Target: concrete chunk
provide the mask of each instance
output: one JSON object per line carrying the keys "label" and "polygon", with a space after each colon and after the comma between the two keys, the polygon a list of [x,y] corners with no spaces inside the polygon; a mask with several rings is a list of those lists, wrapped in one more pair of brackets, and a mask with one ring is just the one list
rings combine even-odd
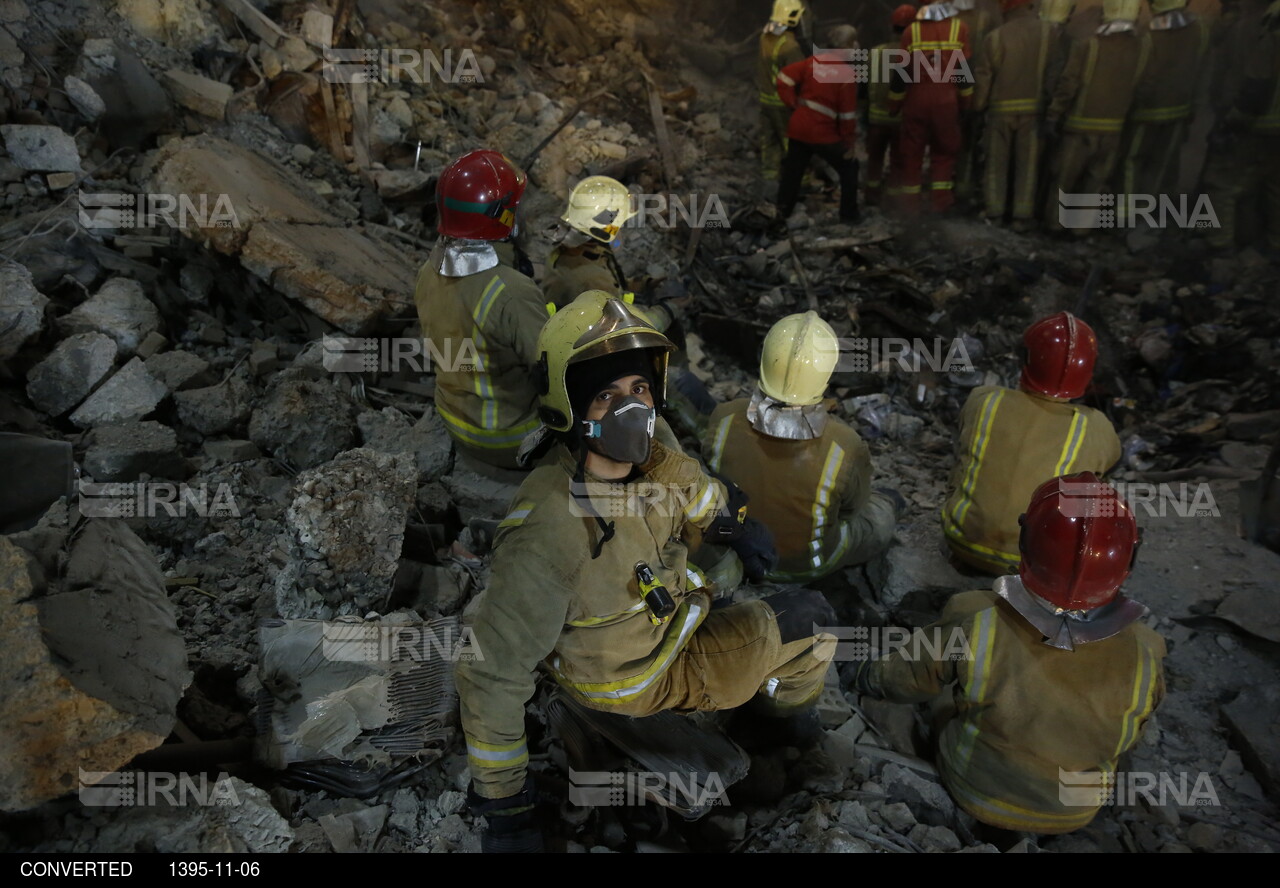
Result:
{"label": "concrete chunk", "polygon": [[175,350],[154,355],[145,359],[146,369],[164,384],[171,393],[210,384],[214,381],[209,371],[209,364],[197,355],[183,350]]}
{"label": "concrete chunk", "polygon": [[241,377],[233,376],[224,383],[197,389],[190,389],[176,393],[174,399],[180,417],[183,423],[203,435],[220,434],[243,424],[248,418],[252,409],[252,389]]}
{"label": "concrete chunk", "polygon": [[452,442],[435,410],[429,407],[419,421],[411,426],[409,420],[393,408],[384,408],[381,412],[369,411],[361,414],[357,421],[365,447],[387,453],[409,452],[416,456],[420,485],[437,479],[447,472],[452,464]]}
{"label": "concrete chunk", "polygon": [[356,442],[354,406],[348,397],[328,382],[299,378],[280,378],[269,390],[265,401],[253,412],[249,426],[249,437],[255,444],[299,469],[311,468],[331,459],[341,451],[351,448]]}
{"label": "concrete chunk", "polygon": [[0,267],[0,360],[9,360],[31,339],[41,332],[45,325],[45,310],[50,300],[36,289],[30,271],[22,265],[6,264]]}
{"label": "concrete chunk", "polygon": [[114,339],[123,356],[132,356],[146,337],[159,329],[161,321],[158,309],[145,297],[140,283],[132,279],[116,277],[109,280],[90,298],[60,320],[59,326],[67,335],[94,331],[105,334]]}
{"label": "concrete chunk", "polygon": [[108,423],[142,419],[157,407],[168,393],[164,385],[148,373],[141,359],[134,358],[90,396],[71,416],[71,421],[82,429]]}
{"label": "concrete chunk", "polygon": [[225,117],[226,106],[234,92],[232,86],[205,77],[176,69],[170,69],[164,73],[166,84],[173,99],[180,105],[205,116],[219,120]]}
{"label": "concrete chunk", "polygon": [[95,121],[105,113],[106,109],[105,102],[89,84],[77,77],[69,75],[64,78],[64,88],[72,104],[81,115],[91,122]]}
{"label": "concrete chunk", "polygon": [[78,150],[74,138],[57,126],[10,124],[0,126],[0,134],[4,139],[6,148],[12,161],[24,170],[46,172],[82,172]]}
{"label": "concrete chunk", "polygon": [[59,416],[81,403],[112,369],[117,355],[117,344],[104,333],[91,332],[73,335],[61,341],[50,354],[29,372],[26,390],[29,398],[36,407],[51,416]]}
{"label": "concrete chunk", "polygon": [[144,472],[154,478],[165,479],[183,479],[188,474],[185,462],[179,453],[176,435],[170,428],[154,421],[144,421],[102,426],[93,431],[91,444],[85,458],[85,470],[97,481],[119,482],[134,481]]}

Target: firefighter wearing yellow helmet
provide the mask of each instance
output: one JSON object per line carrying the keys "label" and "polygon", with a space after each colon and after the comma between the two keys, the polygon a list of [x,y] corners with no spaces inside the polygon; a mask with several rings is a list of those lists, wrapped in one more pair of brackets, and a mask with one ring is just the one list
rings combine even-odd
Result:
{"label": "firefighter wearing yellow helmet", "polygon": [[752,396],[720,405],[712,415],[702,447],[709,468],[740,484],[752,502],[753,514],[768,525],[777,543],[779,562],[769,579],[781,582],[806,582],[821,579],[846,566],[862,563],[883,551],[892,541],[897,514],[904,502],[895,491],[872,491],[869,448],[854,429],[830,414],[823,396],[839,355],[839,343],[833,329],[814,311],[783,317],[769,332],[763,345],[758,386]]}
{"label": "firefighter wearing yellow helmet", "polygon": [[732,508],[726,486],[707,476],[697,462],[656,442],[652,432],[665,395],[665,366],[671,343],[623,302],[601,291],[588,291],[551,318],[540,333],[537,377],[542,422],[558,439],[554,456],[529,474],[496,534],[490,581],[471,628],[479,657],[457,663],[456,678],[472,780],[470,798],[473,812],[488,819],[482,842],[486,851],[539,850],[542,844],[526,770],[529,754],[524,728],[525,703],[533,696],[539,664],[575,701],[590,708],[640,717],[671,709],[685,711],[735,708],[760,697],[759,707],[787,725],[814,724],[811,707],[821,690],[827,663],[814,653],[829,655],[833,636],[814,636],[814,625],[833,625],[834,615],[818,593],[793,593],[710,610],[713,594],[687,559],[690,539],[726,537],[747,559],[759,554],[762,536]]}
{"label": "firefighter wearing yellow helmet", "polygon": [[760,104],[760,146],[762,174],[765,180],[778,180],[782,159],[787,149],[787,127],[791,113],[777,93],[777,77],[782,68],[802,60],[808,55],[797,35],[804,13],[802,0],[775,0],[772,13],[760,36],[758,52],[756,82]]}

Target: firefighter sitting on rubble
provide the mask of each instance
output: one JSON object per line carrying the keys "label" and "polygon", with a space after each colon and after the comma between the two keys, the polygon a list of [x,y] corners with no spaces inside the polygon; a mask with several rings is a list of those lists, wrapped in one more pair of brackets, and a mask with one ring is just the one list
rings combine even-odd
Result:
{"label": "firefighter sitting on rubble", "polygon": [[415,300],[424,336],[432,341],[438,353],[461,354],[466,342],[474,348],[475,362],[436,367],[435,406],[460,454],[480,462],[479,468],[517,469],[516,456],[523,438],[537,428],[537,396],[528,374],[539,330],[549,317],[544,297],[531,276],[532,268],[514,242],[517,209],[526,186],[526,175],[499,152],[481,149],[462,156],[445,169],[437,182],[438,230],[441,237],[417,277]]}
{"label": "firefighter sitting on rubble", "polygon": [[469,803],[488,822],[481,841],[486,851],[541,850],[541,833],[535,824],[524,717],[541,666],[581,705],[633,717],[670,709],[685,712],[734,708],[753,700],[752,712],[786,733],[818,727],[812,706],[821,690],[826,663],[813,650],[834,643],[832,635],[814,635],[814,625],[834,625],[834,616],[820,594],[803,590],[711,610],[711,594],[688,563],[686,539],[724,539],[748,562],[772,547],[765,531],[734,508],[736,499],[693,460],[654,441],[653,430],[664,400],[666,364],[671,343],[623,302],[600,291],[588,291],[552,317],[538,339],[540,416],[557,437],[556,460],[542,463],[525,480],[496,536],[491,578],[472,625],[478,658],[457,663],[456,678],[472,780]]}
{"label": "firefighter sitting on rubble", "polygon": [[[920,640],[845,666],[843,674],[855,692],[901,703],[933,701],[933,739],[940,778],[960,807],[984,824],[1001,829],[1046,834],[1071,832],[1091,822],[1103,804],[1121,756],[1137,744],[1144,725],[1163,698],[1164,639],[1139,621],[1148,609],[1119,592],[1131,571],[1139,534],[1131,511],[1112,487],[1088,472],[1047,481],[1034,492],[1022,521],[1019,575],[998,577],[992,591],[961,592],[949,600],[939,621],[918,631]],[[950,638],[961,632],[963,654],[932,653],[953,650]]]}
{"label": "firefighter sitting on rubble", "polygon": [[764,340],[758,383],[752,397],[721,404],[712,414],[702,451],[710,468],[740,484],[751,502],[752,514],[772,530],[780,563],[768,578],[781,582],[804,582],[824,577],[844,566],[863,563],[885,549],[893,539],[895,519],[904,502],[896,492],[872,491],[870,454],[867,445],[853,428],[832,415],[823,396],[839,355],[839,343],[831,326],[813,311],[787,316],[775,324]]}
{"label": "firefighter sitting on rubble", "polygon": [[973,389],[962,410],[957,463],[950,478],[950,494],[942,510],[943,533],[951,550],[962,562],[990,574],[1010,573],[1017,569],[1018,517],[1032,492],[1043,482],[1064,474],[1088,470],[1103,475],[1119,461],[1122,446],[1108,418],[1096,409],[1069,403],[1086,392],[1097,356],[1096,336],[1088,324],[1068,313],[1061,312],[1032,324],[1024,333],[1025,357],[1018,391],[990,385]]}

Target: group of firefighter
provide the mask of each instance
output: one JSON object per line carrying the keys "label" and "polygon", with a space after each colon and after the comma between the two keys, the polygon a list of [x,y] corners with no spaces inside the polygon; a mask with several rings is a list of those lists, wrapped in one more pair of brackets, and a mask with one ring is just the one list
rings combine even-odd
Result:
{"label": "group of firefighter", "polygon": [[[465,468],[512,485],[507,513],[472,528],[492,552],[489,580],[471,620],[476,658],[458,662],[455,674],[471,776],[470,809],[482,817],[485,851],[542,851],[540,791],[532,776],[525,712],[541,677],[582,706],[626,716],[731,710],[724,727],[747,750],[811,746],[823,736],[815,706],[836,655],[841,619],[828,599],[849,600],[847,571],[885,553],[908,504],[897,490],[873,487],[869,446],[837,413],[827,390],[841,349],[834,328],[813,310],[779,319],[763,339],[758,376],[748,396],[717,405],[682,362],[681,301],[663,287],[633,287],[613,251],[633,206],[623,184],[600,175],[583,179],[572,191],[540,276],[519,245],[517,211],[527,183],[524,173],[497,151],[476,150],[452,162],[437,180],[438,241],[418,276],[415,298],[424,337],[472,341],[476,362],[436,368],[435,407]],[[1112,775],[1163,695],[1163,641],[1141,621],[1147,610],[1121,593],[1139,542],[1133,514],[1101,476],[1120,460],[1120,443],[1105,414],[1073,402],[1086,393],[1097,352],[1097,337],[1084,321],[1062,311],[1028,327],[1019,388],[976,387],[964,407],[940,536],[964,570],[996,577],[990,588],[956,595],[929,632],[962,635],[968,656],[954,658],[955,646],[927,645],[933,656],[915,660],[902,648],[839,664],[846,690],[902,702],[934,702],[931,744],[942,781],[978,829],[1062,834],[1088,824],[1103,804],[1064,805],[1058,789],[1062,771]],[[666,420],[684,409],[697,416],[685,450]]]}
{"label": "group of firefighter", "polygon": [[[1213,117],[1200,191],[1209,197],[1219,224],[1208,233],[1211,247],[1234,246],[1237,206],[1252,192],[1264,197],[1268,248],[1280,249],[1280,189],[1259,158],[1274,157],[1280,144],[1280,3],[1263,0],[1223,0],[1215,26],[1186,8],[1189,0],[1149,0],[1149,16],[1141,24],[1144,0],[1103,0],[1099,8],[1075,10],[1074,0],[963,0],[898,5],[890,17],[893,39],[861,52],[855,30],[844,24],[830,30],[811,56],[805,52],[802,0],[777,0],[761,36],[756,80],[761,108],[761,158],[765,179],[780,178],[777,206],[783,220],[793,211],[807,158],[815,153],[831,163],[841,180],[840,219],[857,222],[857,119],[859,107],[866,107],[866,169],[861,184],[867,203],[904,216],[950,210],[959,197],[980,207],[985,218],[1025,231],[1038,216],[1052,230],[1061,229],[1059,194],[1172,195],[1180,188],[1182,150],[1201,104]],[[1121,200],[1113,211],[1123,216],[1130,204]]]}

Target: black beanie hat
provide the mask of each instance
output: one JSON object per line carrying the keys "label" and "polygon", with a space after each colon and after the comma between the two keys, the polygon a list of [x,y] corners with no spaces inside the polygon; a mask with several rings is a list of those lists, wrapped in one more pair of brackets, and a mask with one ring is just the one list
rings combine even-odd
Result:
{"label": "black beanie hat", "polygon": [[642,376],[653,385],[655,369],[650,349],[638,349],[634,348],[570,365],[566,369],[566,387],[576,423],[584,419],[591,400],[616,380],[623,377],[635,375]]}

